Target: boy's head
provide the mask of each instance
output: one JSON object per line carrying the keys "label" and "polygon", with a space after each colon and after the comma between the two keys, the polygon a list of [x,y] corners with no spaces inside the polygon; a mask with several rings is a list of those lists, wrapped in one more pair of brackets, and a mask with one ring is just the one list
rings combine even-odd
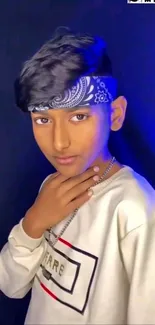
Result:
{"label": "boy's head", "polygon": [[[123,97],[116,98],[116,83],[112,76],[112,69],[110,60],[107,54],[104,41],[98,37],[94,37],[84,34],[75,34],[67,30],[63,32],[57,32],[52,39],[43,46],[30,60],[25,63],[20,76],[15,84],[16,100],[18,106],[24,111],[31,113],[33,129],[35,138],[41,150],[47,158],[58,171],[63,174],[70,177],[79,174],[95,163],[99,160],[104,162],[108,156],[108,142],[110,129],[117,130],[121,128],[125,116],[126,102]],[[62,159],[67,157],[74,157],[67,160]]]}

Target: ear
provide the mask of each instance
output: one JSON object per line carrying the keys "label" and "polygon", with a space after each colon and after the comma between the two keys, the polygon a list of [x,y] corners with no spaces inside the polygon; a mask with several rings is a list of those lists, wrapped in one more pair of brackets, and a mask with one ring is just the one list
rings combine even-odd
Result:
{"label": "ear", "polygon": [[123,96],[119,96],[117,99],[112,102],[111,107],[111,130],[114,131],[118,131],[122,126],[125,118],[127,105],[127,101],[125,97]]}

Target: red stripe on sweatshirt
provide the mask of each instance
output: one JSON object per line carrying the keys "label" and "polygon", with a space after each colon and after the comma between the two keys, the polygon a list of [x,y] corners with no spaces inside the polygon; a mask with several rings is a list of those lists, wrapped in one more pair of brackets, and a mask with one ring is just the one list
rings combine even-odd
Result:
{"label": "red stripe on sweatshirt", "polygon": [[67,246],[71,248],[72,248],[72,244],[61,238],[58,239],[58,240]]}
{"label": "red stripe on sweatshirt", "polygon": [[46,291],[50,296],[56,300],[57,300],[57,297],[44,285],[41,281],[40,283],[41,287],[45,290],[43,291]]}

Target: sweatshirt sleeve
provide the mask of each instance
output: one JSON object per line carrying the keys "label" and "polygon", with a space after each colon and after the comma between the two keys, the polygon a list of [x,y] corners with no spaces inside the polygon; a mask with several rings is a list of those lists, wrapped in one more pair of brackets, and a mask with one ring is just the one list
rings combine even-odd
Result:
{"label": "sweatshirt sleeve", "polygon": [[127,324],[155,324],[155,215],[152,219],[146,222],[135,229],[129,232],[127,236],[121,241],[121,249],[122,257],[124,265],[127,275],[130,287],[130,290],[128,303],[128,307]]}
{"label": "sweatshirt sleeve", "polygon": [[40,239],[34,239],[28,236],[24,231],[22,225],[22,219],[18,225],[14,226],[8,238],[8,241],[2,249],[0,256],[0,290],[7,296],[11,298],[23,298],[27,293],[31,289],[34,277],[37,271],[46,251],[46,241],[43,235]]}

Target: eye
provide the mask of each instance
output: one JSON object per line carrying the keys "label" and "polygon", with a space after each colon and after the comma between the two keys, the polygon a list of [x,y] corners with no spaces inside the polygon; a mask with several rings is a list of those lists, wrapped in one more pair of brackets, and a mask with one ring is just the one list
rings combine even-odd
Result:
{"label": "eye", "polygon": [[71,118],[72,121],[77,122],[83,121],[87,119],[88,117],[88,115],[86,114],[78,114],[74,116]]}
{"label": "eye", "polygon": [[41,125],[50,123],[50,120],[47,118],[37,118],[33,121],[35,121],[35,123]]}

